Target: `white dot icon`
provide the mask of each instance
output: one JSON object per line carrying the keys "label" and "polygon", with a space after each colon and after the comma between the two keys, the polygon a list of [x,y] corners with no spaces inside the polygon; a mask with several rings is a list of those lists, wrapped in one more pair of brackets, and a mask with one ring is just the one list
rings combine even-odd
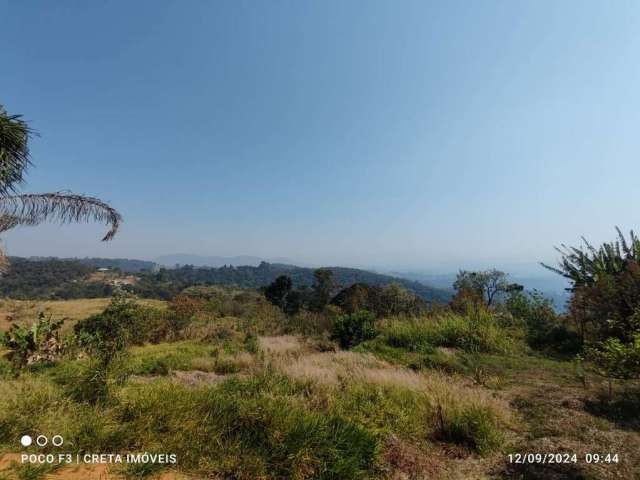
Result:
{"label": "white dot icon", "polygon": [[25,447],[27,447],[31,445],[32,443],[32,437],[28,435],[23,435],[20,440],[21,445]]}

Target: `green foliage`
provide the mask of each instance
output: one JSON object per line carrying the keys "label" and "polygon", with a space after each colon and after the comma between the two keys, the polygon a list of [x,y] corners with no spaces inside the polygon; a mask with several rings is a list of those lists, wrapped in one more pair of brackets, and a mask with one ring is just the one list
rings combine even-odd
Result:
{"label": "green foliage", "polygon": [[[184,266],[177,268],[161,268],[155,272],[149,263],[137,260],[92,258],[88,259],[60,259],[50,258],[30,259],[11,257],[11,268],[0,283],[0,292],[2,296],[18,299],[64,299],[110,297],[114,287],[104,282],[88,281],[88,276],[98,267],[102,266],[118,268],[125,272],[133,271],[139,279],[135,285],[125,287],[140,297],[170,300],[187,288],[195,286],[209,288],[213,285],[224,285],[256,290],[268,285],[281,275],[289,276],[296,288],[291,290],[300,304],[308,304],[311,292],[304,291],[314,283],[314,269],[278,264],[264,263],[257,267],[245,266],[219,268]],[[359,282],[374,286],[382,286],[397,283],[425,301],[437,300],[446,303],[451,296],[448,292],[427,286],[421,283],[357,269],[331,267],[336,284],[349,286]]]}
{"label": "green foliage", "polygon": [[108,307],[102,312],[79,322],[74,326],[74,330],[78,344],[103,365],[107,366],[133,342],[136,325],[135,321],[137,306],[133,298],[123,292],[117,292]]}
{"label": "green foliage", "polygon": [[287,297],[292,289],[292,283],[291,278],[285,275],[281,275],[274,280],[270,285],[265,288],[265,296],[270,303],[284,310],[287,303]]}
{"label": "green foliage", "polygon": [[609,338],[605,341],[591,347],[587,351],[587,357],[597,366],[601,373],[610,378],[625,379],[640,378],[640,331],[633,335],[632,341],[624,343],[616,338]]}
{"label": "green foliage", "polygon": [[519,341],[520,332],[503,328],[499,324],[495,316],[489,311],[481,310],[479,311],[470,311],[467,316],[448,313],[435,317],[425,317],[418,319],[392,320],[381,324],[379,328],[381,337],[386,344],[393,347],[405,349],[409,351],[428,353],[433,352],[434,347],[446,347],[457,348],[467,352],[506,353],[513,352]]}
{"label": "green foliage", "polygon": [[400,315],[415,316],[426,312],[427,308],[426,302],[412,292],[406,289],[397,283],[381,286],[369,285],[362,283],[356,283],[342,290],[331,300],[331,304],[340,307],[345,313],[352,313],[363,309],[372,312],[379,318]]}
{"label": "green foliage", "polygon": [[[182,467],[226,478],[316,478],[322,479],[362,478],[373,465],[376,453],[376,439],[364,429],[338,415],[327,415],[305,409],[288,399],[299,389],[288,380],[276,376],[224,382],[221,386],[196,389],[187,389],[168,383],[162,383],[125,389],[120,395],[115,413],[139,444],[177,453]],[[184,412],[189,412],[190,421],[185,422]]]}
{"label": "green foliage", "polygon": [[462,270],[458,273],[453,286],[456,291],[466,291],[473,292],[485,300],[487,306],[490,306],[499,295],[516,287],[508,283],[507,276],[504,272],[494,269],[484,271],[474,272]]}
{"label": "green foliage", "polygon": [[582,338],[588,346],[586,350],[586,358],[592,361],[601,373],[609,378],[627,379],[640,377],[640,263],[640,240],[631,231],[629,242],[616,226],[618,237],[616,242],[605,243],[596,249],[584,239],[585,248],[565,247],[557,250],[563,255],[559,268],[547,267],[572,281],[572,296],[570,304],[570,318],[578,325]]}
{"label": "green foliage", "polygon": [[82,282],[94,269],[78,261],[55,259],[29,260],[21,258],[10,257],[10,264],[8,270],[3,276],[0,285],[0,296],[17,299],[55,299],[90,298],[110,296],[112,290],[111,286],[101,284],[93,282]]}
{"label": "green foliage", "polygon": [[22,183],[24,179],[23,176],[26,169],[30,164],[28,142],[29,138],[32,132],[30,128],[20,115],[10,115],[0,104],[0,194],[4,196],[15,191],[18,185]]}
{"label": "green foliage", "polygon": [[418,441],[428,434],[430,427],[431,406],[425,397],[408,389],[389,385],[380,385],[355,381],[346,384],[343,389],[334,393],[335,397],[332,401],[333,410],[342,417],[347,418],[373,433],[382,441],[389,435],[398,432],[405,438]]}
{"label": "green foliage", "polygon": [[244,343],[244,347],[247,352],[254,354],[256,354],[259,349],[257,336],[250,334],[245,337]]}
{"label": "green foliage", "polygon": [[458,408],[454,407],[446,409],[438,406],[438,427],[435,433],[437,439],[451,442],[471,448],[481,454],[485,454],[498,448],[504,443],[504,435],[499,427],[499,423],[494,413],[489,408],[478,405],[471,405],[464,408]]}
{"label": "green foliage", "polygon": [[309,303],[308,295],[306,290],[292,290],[292,281],[290,277],[286,275],[281,275],[274,280],[271,284],[264,289],[265,296],[268,301],[279,308],[288,315],[294,315],[300,311],[305,306]]}
{"label": "green foliage", "polygon": [[5,354],[15,369],[19,369],[29,363],[44,362],[49,362],[54,360],[61,352],[61,344],[59,340],[59,330],[64,321],[52,321],[50,316],[48,317],[41,312],[37,320],[30,328],[13,324],[8,332],[0,332],[0,345],[4,346],[9,351]]}
{"label": "green foliage", "polygon": [[618,241],[604,243],[597,249],[583,237],[584,248],[568,247],[564,244],[555,249],[561,254],[561,260],[558,268],[542,264],[546,268],[559,274],[570,280],[573,284],[573,288],[592,285],[603,275],[618,275],[625,271],[629,261],[636,263],[640,262],[640,240],[631,230],[628,242],[620,230],[617,226]]}
{"label": "green foliage", "polygon": [[527,331],[526,336],[527,342],[532,348],[541,349],[551,349],[561,353],[574,354],[581,350],[582,343],[579,335],[568,327],[565,322],[560,319],[553,308],[552,301],[544,297],[542,293],[535,290],[531,292],[518,291],[510,291],[504,302],[504,308],[513,318],[523,321]]}
{"label": "green foliage", "polygon": [[395,319],[381,324],[379,328],[382,338],[386,344],[392,347],[404,349],[413,352],[421,352],[425,353],[433,351],[435,346],[433,326],[427,324],[432,319],[424,318],[419,319],[403,320]]}
{"label": "green foliage", "polygon": [[[102,241],[110,240],[115,236],[121,221],[121,215],[108,205],[96,198],[78,195],[68,192],[60,192],[37,194],[18,193],[18,188],[24,179],[24,174],[30,163],[29,141],[32,131],[20,115],[10,115],[0,104],[0,231],[4,232],[21,225],[35,226],[50,219],[62,223],[70,222],[99,221],[111,226]],[[6,259],[2,253],[3,271],[6,266]]]}
{"label": "green foliage", "polygon": [[333,323],[331,335],[331,340],[337,340],[342,348],[351,348],[364,341],[369,340],[375,337],[377,333],[374,324],[375,316],[371,313],[365,310],[361,310],[355,313],[338,316]]}
{"label": "green foliage", "polygon": [[314,271],[314,281],[312,287],[312,293],[310,305],[310,308],[314,311],[320,312],[328,305],[335,292],[337,286],[333,271],[327,268],[321,268]]}

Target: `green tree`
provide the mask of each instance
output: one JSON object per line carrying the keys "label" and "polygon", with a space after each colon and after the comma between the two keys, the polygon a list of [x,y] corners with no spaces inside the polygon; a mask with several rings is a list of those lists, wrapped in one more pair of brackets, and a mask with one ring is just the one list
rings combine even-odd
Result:
{"label": "green tree", "polygon": [[[30,165],[29,142],[34,133],[20,115],[10,115],[0,104],[0,234],[18,226],[34,226],[48,220],[57,221],[61,223],[93,221],[105,222],[110,228],[101,240],[108,241],[114,237],[122,220],[120,214],[106,203],[96,198],[76,194],[64,191],[49,193],[20,193],[19,188],[24,182],[25,172]],[[2,266],[6,268],[8,262],[4,254],[0,252]]]}
{"label": "green tree", "polygon": [[312,306],[315,311],[322,311],[330,302],[337,287],[337,285],[331,270],[327,268],[320,268],[314,271],[314,283],[312,287],[313,294],[312,295]]}
{"label": "green tree", "polygon": [[632,231],[628,242],[617,226],[618,240],[603,244],[597,249],[584,239],[584,247],[568,247],[564,245],[558,250],[562,255],[558,268],[542,265],[572,281],[570,289],[572,293],[569,305],[570,316],[586,342],[600,342],[610,338],[617,338],[624,343],[632,341],[632,337],[635,332],[634,317],[640,305],[640,241]]}
{"label": "green tree", "polygon": [[286,275],[280,275],[268,286],[265,289],[264,293],[266,298],[269,302],[283,310],[285,309],[287,302],[287,298],[292,289],[292,281],[290,277]]}

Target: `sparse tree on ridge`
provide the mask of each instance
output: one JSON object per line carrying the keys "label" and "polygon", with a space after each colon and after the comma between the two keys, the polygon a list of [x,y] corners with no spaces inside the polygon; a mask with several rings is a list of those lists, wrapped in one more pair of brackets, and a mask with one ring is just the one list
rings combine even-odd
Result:
{"label": "sparse tree on ridge", "polygon": [[496,296],[509,290],[511,286],[507,280],[507,276],[504,272],[494,269],[478,272],[473,272],[462,270],[459,272],[453,286],[459,292],[464,291],[473,292],[484,299],[487,306],[491,306]]}
{"label": "sparse tree on ridge", "polygon": [[[25,171],[31,165],[28,142],[34,133],[20,115],[9,115],[0,104],[0,234],[18,226],[34,226],[49,220],[61,223],[97,221],[107,224],[110,228],[102,239],[107,242],[115,236],[122,220],[121,215],[106,203],[96,198],[63,191],[48,193],[21,193],[18,188],[24,184]],[[0,249],[0,268],[6,269],[7,263],[4,252]]]}

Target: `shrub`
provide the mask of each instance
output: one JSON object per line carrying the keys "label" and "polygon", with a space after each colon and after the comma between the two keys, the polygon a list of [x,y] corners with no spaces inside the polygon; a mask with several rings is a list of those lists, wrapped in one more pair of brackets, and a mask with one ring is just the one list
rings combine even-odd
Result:
{"label": "shrub", "polygon": [[593,361],[602,374],[610,378],[624,379],[640,378],[640,331],[634,335],[632,341],[623,343],[618,338],[610,338],[587,349],[587,357]]}
{"label": "shrub", "polygon": [[504,303],[504,308],[511,316],[524,322],[527,342],[532,348],[541,349],[552,349],[564,353],[574,354],[579,352],[582,346],[581,340],[578,334],[567,327],[554,311],[552,301],[544,297],[542,293],[535,290],[533,292],[511,291]]}
{"label": "shrub", "polygon": [[185,328],[193,319],[194,315],[203,309],[207,302],[203,298],[184,295],[177,295],[170,304],[167,313],[167,322],[170,333],[174,338],[178,336],[179,332]]}
{"label": "shrub", "polygon": [[62,350],[62,345],[59,339],[59,330],[63,323],[63,320],[55,321],[51,321],[51,316],[47,317],[41,312],[37,321],[29,328],[13,324],[8,332],[0,332],[0,344],[8,349],[6,356],[15,369],[19,369],[28,364],[53,361],[58,357]]}
{"label": "shrub", "polygon": [[374,315],[366,310],[361,310],[353,314],[341,315],[335,319],[332,327],[331,340],[337,340],[342,348],[350,348],[364,341],[372,339],[376,336],[376,331],[374,325]]}
{"label": "shrub", "polygon": [[110,364],[116,356],[123,352],[132,341],[135,331],[135,315],[137,306],[131,297],[122,292],[114,296],[110,304],[102,313],[94,315],[78,322],[74,327],[77,343],[82,347],[92,356],[105,365]]}

